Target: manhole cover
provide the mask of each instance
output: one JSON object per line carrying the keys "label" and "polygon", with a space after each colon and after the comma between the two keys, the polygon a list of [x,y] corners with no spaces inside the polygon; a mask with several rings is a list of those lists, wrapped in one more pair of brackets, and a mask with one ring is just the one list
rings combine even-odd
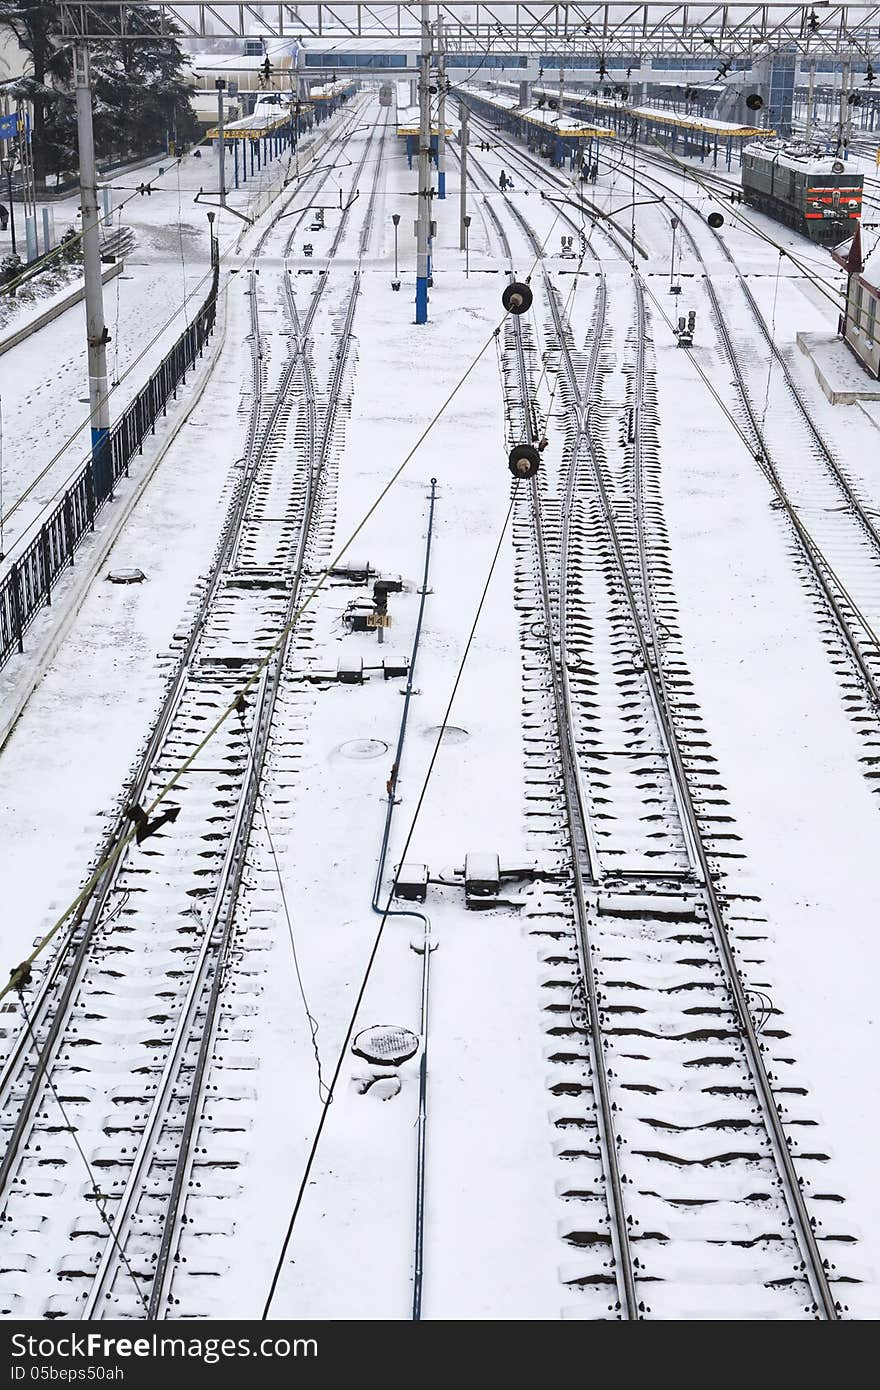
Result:
{"label": "manhole cover", "polygon": [[375,1025],[360,1032],[352,1041],[352,1052],[373,1064],[396,1065],[411,1058],[419,1048],[419,1038],[408,1028],[390,1025]]}
{"label": "manhole cover", "polygon": [[125,568],[120,570],[111,571],[107,574],[107,578],[111,583],[118,584],[138,584],[144,581],[146,577],[144,573],[138,568]]}
{"label": "manhole cover", "polygon": [[[470,736],[466,729],[448,724],[442,733],[442,742],[452,744],[464,743]],[[432,739],[436,739],[441,732],[441,726],[433,726],[425,730],[424,737]]]}
{"label": "manhole cover", "polygon": [[342,744],[337,751],[345,757],[358,760],[374,758],[384,755],[389,749],[388,743],[375,739],[361,739],[359,740],[352,740]]}

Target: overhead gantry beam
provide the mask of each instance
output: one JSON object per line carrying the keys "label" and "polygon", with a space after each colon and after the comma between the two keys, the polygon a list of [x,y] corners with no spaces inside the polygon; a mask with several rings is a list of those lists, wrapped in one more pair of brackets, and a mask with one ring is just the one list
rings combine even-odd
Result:
{"label": "overhead gantry beam", "polygon": [[[734,0],[727,4],[692,5],[651,0],[637,4],[469,4],[464,0],[447,0],[431,10],[442,17],[450,51],[614,57],[718,54],[732,58],[788,48],[811,58],[859,55],[874,58],[880,54],[880,4],[756,4],[749,0]],[[146,5],[158,15],[163,30],[175,30],[190,38],[263,36],[270,40],[299,39],[307,41],[409,40],[417,49],[420,35],[418,3],[368,4],[355,0],[313,5],[243,4],[236,0],[214,0],[204,4],[164,3]],[[62,5],[64,32],[87,39],[115,38],[144,39],[133,18],[134,6],[118,0],[66,0]]]}

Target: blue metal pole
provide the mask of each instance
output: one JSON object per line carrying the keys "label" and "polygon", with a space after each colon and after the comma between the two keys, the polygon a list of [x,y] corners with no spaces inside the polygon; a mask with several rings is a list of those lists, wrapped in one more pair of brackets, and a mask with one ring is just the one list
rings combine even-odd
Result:
{"label": "blue metal pole", "polygon": [[427,322],[428,316],[428,293],[427,276],[418,276],[416,282],[416,324],[423,324]]}

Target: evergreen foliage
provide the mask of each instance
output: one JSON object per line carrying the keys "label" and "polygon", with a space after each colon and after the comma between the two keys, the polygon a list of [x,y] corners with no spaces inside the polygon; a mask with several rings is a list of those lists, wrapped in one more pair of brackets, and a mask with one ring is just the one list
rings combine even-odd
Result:
{"label": "evergreen foliage", "polygon": [[[195,139],[198,127],[190,105],[190,89],[184,78],[186,59],[174,34],[160,34],[160,17],[145,6],[131,6],[127,13],[128,33],[143,33],[144,39],[104,40],[90,45],[93,88],[96,155],[99,161],[116,162],[162,150],[170,137],[179,148]],[[61,6],[40,0],[0,0],[0,29],[10,29],[29,56],[32,71],[19,79],[0,84],[0,91],[33,104],[33,153],[35,176],[39,185],[51,174],[61,176],[77,169],[75,108],[72,83],[73,71],[71,48],[61,33]]]}

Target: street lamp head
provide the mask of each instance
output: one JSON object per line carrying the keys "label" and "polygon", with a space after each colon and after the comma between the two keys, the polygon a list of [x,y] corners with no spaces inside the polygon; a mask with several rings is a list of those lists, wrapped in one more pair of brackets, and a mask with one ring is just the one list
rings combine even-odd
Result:
{"label": "street lamp head", "polygon": [[392,214],[392,221],[395,227],[399,225],[400,219],[400,214]]}
{"label": "street lamp head", "polygon": [[209,223],[213,224],[213,222],[215,219],[215,213],[212,211],[208,211],[207,216]]}

